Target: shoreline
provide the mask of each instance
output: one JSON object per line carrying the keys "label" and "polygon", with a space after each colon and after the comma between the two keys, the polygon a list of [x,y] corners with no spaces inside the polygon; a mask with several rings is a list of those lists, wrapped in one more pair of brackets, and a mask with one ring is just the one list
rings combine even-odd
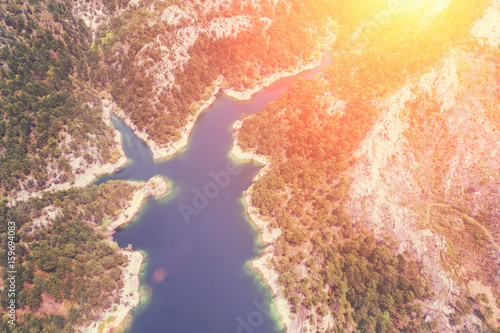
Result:
{"label": "shoreline", "polygon": [[[123,288],[119,294],[120,302],[114,305],[111,309],[106,311],[101,314],[101,319],[92,323],[88,326],[80,329],[80,333],[110,333],[114,329],[120,327],[125,321],[133,309],[139,306],[141,298],[140,291],[140,279],[142,266],[144,262],[144,255],[139,251],[131,251],[127,249],[120,248],[119,253],[123,254],[128,260],[128,265],[122,268],[124,284]],[[140,212],[146,199],[150,197],[161,197],[167,195],[172,185],[166,180],[160,176],[154,176],[146,182],[142,182],[130,181],[134,185],[143,185],[134,191],[133,197],[129,202],[128,207],[115,218],[111,223],[104,226],[107,234],[109,242],[114,242],[112,236],[117,228],[123,226],[132,221],[135,216]]]}
{"label": "shoreline", "polygon": [[269,86],[275,82],[283,78],[294,76],[304,71],[314,69],[320,65],[324,58],[324,51],[321,56],[314,60],[308,63],[304,64],[298,64],[294,69],[275,73],[262,79],[254,88],[250,88],[242,91],[238,91],[231,88],[223,89],[223,93],[227,96],[238,101],[247,101],[251,99],[254,94],[265,88]]}
{"label": "shoreline", "polygon": [[[47,191],[52,192],[68,190],[68,189],[76,187],[86,187],[102,175],[115,173],[113,172],[125,165],[129,161],[124,151],[122,141],[122,135],[117,129],[113,128],[114,134],[115,134],[114,139],[117,148],[121,156],[113,163],[95,164],[85,169],[85,172],[81,174],[75,174],[75,179],[72,183],[68,182],[57,184],[53,184],[48,188],[34,192],[29,192],[25,190],[21,190],[12,197],[11,205],[15,205],[19,201],[25,201],[35,197],[40,198],[43,192]],[[108,100],[103,100],[103,104],[102,106],[103,112],[102,119],[105,124],[109,126],[112,126],[110,118],[110,108],[113,107],[112,103]]]}
{"label": "shoreline", "polygon": [[326,55],[327,50],[332,42],[336,37],[335,33],[329,30],[323,41],[318,44],[318,48],[315,53],[314,59],[306,63],[302,61],[296,65],[291,69],[284,71],[275,73],[265,77],[253,88],[251,88],[241,91],[237,91],[232,88],[222,89],[225,95],[238,101],[246,101],[251,99],[255,93],[269,86],[280,79],[296,75],[304,71],[313,69],[320,66]]}
{"label": "shoreline", "polygon": [[[252,184],[248,190],[244,192],[243,204],[248,217],[252,226],[259,231],[259,237],[262,243],[266,245],[260,256],[250,261],[250,268],[258,274],[269,288],[274,299],[274,304],[283,325],[287,333],[293,333],[312,332],[312,330],[317,328],[326,329],[333,327],[334,323],[333,316],[330,314],[318,323],[318,326],[311,326],[308,321],[301,321],[296,314],[292,314],[292,308],[287,299],[282,296],[280,292],[281,287],[278,281],[279,274],[272,265],[271,261],[274,255],[275,243],[282,232],[282,228],[271,228],[267,218],[259,214],[258,209],[251,205],[251,192],[254,182],[263,176],[271,169],[270,163],[265,156],[255,154],[254,152],[244,152],[238,144],[238,140],[236,136],[233,142],[233,146],[230,152],[230,156],[238,160],[249,160],[264,166],[254,178]],[[235,131],[241,127],[241,121],[238,121],[232,126]]]}
{"label": "shoreline", "polygon": [[120,299],[119,303],[113,305],[112,309],[102,313],[102,319],[94,322],[88,326],[80,329],[80,333],[110,333],[114,329],[118,327],[122,324],[133,309],[139,305],[140,301],[140,295],[139,291],[140,283],[140,273],[142,264],[144,260],[143,254],[139,251],[130,251],[122,249],[118,252],[122,254],[128,259],[128,265],[122,269],[124,285],[122,291],[119,295]]}
{"label": "shoreline", "polygon": [[[230,157],[232,157],[238,161],[251,161],[263,166],[258,173],[253,179],[250,188],[244,192],[243,204],[244,204],[246,213],[251,221],[257,228],[260,232],[260,239],[265,244],[273,244],[281,234],[281,229],[277,228],[270,228],[268,220],[258,212],[258,209],[251,205],[251,192],[253,187],[253,183],[266,174],[271,168],[271,164],[267,157],[251,152],[244,152],[239,145],[237,137],[235,136],[232,149],[230,151]],[[242,124],[241,119],[234,122],[232,127],[236,134]]]}
{"label": "shoreline", "polygon": [[[237,134],[243,123],[243,120],[236,120],[232,127],[235,133],[233,140],[233,146],[228,155],[238,161],[250,161],[264,166],[253,179],[252,184],[248,190],[244,192],[243,202],[245,211],[251,223],[260,233],[259,237],[263,244],[267,245],[259,257],[250,261],[250,268],[258,274],[269,288],[274,298],[274,304],[283,325],[287,333],[301,333],[304,328],[312,328],[306,323],[301,323],[291,311],[291,307],[287,299],[280,295],[280,287],[278,281],[279,274],[273,267],[269,267],[269,262],[273,258],[275,247],[275,242],[282,233],[281,228],[270,228],[268,219],[264,216],[260,215],[257,208],[251,205],[251,193],[254,183],[268,172],[271,168],[271,163],[266,156],[256,154],[254,151],[243,151],[239,145]],[[317,59],[305,65],[299,66],[293,70],[275,74],[266,78],[258,85],[252,89],[248,89],[242,92],[238,92],[231,89],[224,89],[223,91],[227,96],[236,100],[249,100],[258,91],[270,85],[277,80],[286,77],[296,75],[303,71],[312,69],[320,65],[324,59],[325,55],[326,45],[330,38],[330,36],[324,42],[321,54]]]}
{"label": "shoreline", "polygon": [[114,106],[112,113],[121,118],[122,118],[126,125],[134,131],[134,134],[146,143],[152,151],[154,160],[160,160],[172,157],[188,146],[190,136],[195,124],[202,112],[208,109],[216,100],[216,94],[220,91],[222,84],[222,79],[219,77],[213,84],[214,91],[209,99],[205,101],[199,101],[196,103],[202,103],[198,105],[198,110],[194,116],[191,116],[186,125],[180,129],[181,133],[181,138],[165,147],[160,146],[144,131],[140,131],[137,127],[125,113],[124,111],[116,107],[113,101]]}
{"label": "shoreline", "polygon": [[191,133],[200,115],[210,107],[217,100],[216,96],[221,90],[228,97],[238,101],[246,101],[251,99],[254,94],[283,78],[297,75],[304,71],[313,69],[319,66],[325,58],[325,54],[327,42],[332,39],[330,35],[323,43],[315,59],[305,64],[301,62],[292,69],[285,71],[275,73],[269,76],[264,77],[254,88],[238,91],[231,88],[222,88],[227,81],[220,75],[212,84],[213,91],[211,97],[205,101],[201,100],[195,103],[198,104],[198,109],[195,115],[191,116],[186,125],[180,129],[181,133],[181,137],[175,142],[171,142],[166,146],[159,146],[149,135],[146,131],[140,131],[124,111],[116,107],[115,103],[109,100],[108,103],[112,104],[112,108],[110,108],[110,112],[123,119],[126,125],[134,131],[135,135],[145,142],[152,151],[154,160],[163,160],[174,156],[188,146]]}
{"label": "shoreline", "polygon": [[51,191],[51,192],[67,190],[74,187],[86,187],[102,175],[114,173],[117,169],[122,167],[128,162],[128,158],[127,158],[123,149],[122,140],[122,135],[118,130],[114,129],[115,133],[114,139],[117,144],[117,148],[120,152],[120,156],[116,162],[112,164],[108,163],[107,164],[99,165],[95,164],[89,168],[87,168],[83,174],[77,176],[74,182],[71,184],[68,182],[60,184],[55,184],[43,191]]}
{"label": "shoreline", "polygon": [[158,198],[167,195],[172,187],[167,180],[162,177],[157,175],[150,178],[147,182],[131,181],[128,182],[134,185],[142,185],[142,187],[134,191],[133,197],[126,210],[122,212],[110,223],[104,226],[106,228],[105,232],[110,237],[114,234],[116,229],[129,223],[140,211],[146,199],[150,197],[154,197]]}
{"label": "shoreline", "polygon": [[270,229],[268,221],[263,216],[258,213],[258,209],[251,205],[251,193],[253,184],[270,170],[271,164],[265,156],[255,154],[254,152],[244,152],[238,144],[237,133],[242,124],[241,119],[232,124],[235,131],[235,137],[233,142],[233,146],[230,152],[231,156],[241,161],[247,161],[249,160],[264,166],[254,178],[252,184],[248,190],[244,192],[244,202],[245,210],[251,222],[260,232],[260,238],[266,247],[258,258],[251,260],[250,265],[251,269],[261,276],[265,284],[269,287],[271,292],[274,297],[274,303],[282,324],[288,333],[297,332],[301,330],[292,330],[295,325],[299,324],[291,312],[291,308],[287,300],[280,295],[280,287],[278,283],[278,279],[279,275],[275,269],[268,266],[268,262],[273,258],[275,246],[274,244],[283,231],[279,228]]}
{"label": "shoreline", "polygon": [[[270,288],[274,296],[276,307],[282,323],[288,332],[290,327],[294,324],[288,301],[279,295],[278,273],[273,269],[267,268],[267,262],[274,252],[274,243],[281,234],[281,228],[271,229],[266,218],[259,214],[257,209],[251,205],[251,187],[245,193],[245,209],[251,221],[260,230],[261,240],[270,245],[264,250],[265,254],[259,258],[252,260],[250,267],[261,275],[264,281]],[[102,319],[93,323],[82,331],[82,333],[108,333],[123,324],[130,312],[140,304],[140,274],[144,256],[138,251],[132,252],[122,248],[120,252],[129,258],[129,265],[123,269],[124,279],[127,277],[120,299],[126,301],[116,304],[116,311],[107,311],[102,314]],[[173,156],[188,146],[191,133],[201,113],[209,108],[217,100],[216,96],[222,88],[224,81],[220,75],[212,86],[214,90],[211,97],[205,101],[198,101],[198,110],[181,130],[181,138],[166,147],[161,147],[144,131],[140,131],[123,110],[119,109],[111,99],[103,98],[103,120],[107,123],[111,123],[111,113],[121,118],[130,129],[151,148],[154,160],[166,159]],[[172,187],[161,176],[153,176],[142,188],[135,192],[128,208],[109,224],[105,228],[110,241],[116,229],[130,222],[141,209],[144,202],[149,196],[165,196]],[[324,58],[325,54],[323,49],[321,56],[305,65],[301,64],[297,66],[292,70],[273,74],[263,79],[256,87],[239,92],[232,89],[223,89],[224,94],[232,98],[240,101],[249,100],[257,92],[282,78],[296,75],[306,70],[312,69],[320,65]],[[254,178],[254,182],[270,170],[270,163],[266,157],[250,152],[243,152],[237,143],[237,137],[230,153],[238,160],[250,160],[264,166]],[[233,126],[236,132],[243,122],[239,120]],[[122,153],[123,148],[120,140],[119,146]],[[122,165],[126,163],[126,159]]]}

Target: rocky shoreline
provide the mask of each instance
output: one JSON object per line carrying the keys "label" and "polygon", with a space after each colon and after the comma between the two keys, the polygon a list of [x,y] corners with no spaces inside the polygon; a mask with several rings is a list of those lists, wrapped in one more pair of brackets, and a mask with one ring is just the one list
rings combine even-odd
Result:
{"label": "rocky shoreline", "polygon": [[[267,219],[263,216],[259,214],[258,209],[251,205],[251,199],[252,185],[244,194],[245,209],[251,221],[260,232],[261,241],[268,245],[264,250],[262,256],[256,259],[251,262],[251,268],[257,271],[270,288],[275,300],[276,308],[282,320],[283,325],[286,327],[287,332],[300,332],[300,322],[294,318],[287,300],[281,296],[278,280],[279,274],[269,263],[274,254],[275,245],[274,244],[283,231],[279,228],[271,228]],[[237,137],[235,137],[232,149],[230,153],[233,157],[239,160],[249,160],[264,166],[254,178],[253,183],[267,173],[271,169],[271,165],[266,156],[258,155],[251,151],[243,151],[239,145]],[[233,126],[236,133],[242,125],[242,121],[236,121]],[[293,328],[299,326],[299,331]]]}
{"label": "rocky shoreline", "polygon": [[[53,184],[47,188],[36,192],[30,192],[26,190],[19,191],[11,200],[10,205],[14,205],[17,201],[25,201],[31,198],[39,198],[44,191],[54,192],[67,190],[74,187],[85,187],[91,183],[100,176],[106,174],[111,174],[126,164],[128,160],[123,149],[121,133],[118,130],[114,129],[114,139],[119,155],[118,159],[114,163],[94,164],[87,168],[86,167],[84,172],[80,174],[75,174],[75,179],[71,182],[66,182],[57,184]],[[108,100],[103,100],[103,122],[111,126],[110,115],[110,109],[115,106]]]}
{"label": "rocky shoreline", "polygon": [[146,183],[133,181],[129,182],[133,185],[141,186],[139,189],[135,190],[132,198],[127,209],[121,212],[121,214],[113,219],[110,223],[106,225],[106,231],[109,236],[112,236],[117,228],[126,224],[132,220],[136,214],[140,211],[145,200],[149,197],[160,197],[166,195],[170,187],[166,180],[159,176],[154,176],[147,181]]}
{"label": "rocky shoreline", "polygon": [[[130,312],[132,310],[140,304],[140,294],[139,290],[140,284],[140,273],[144,257],[142,253],[138,251],[131,251],[123,248],[119,251],[128,259],[128,265],[122,269],[124,286],[120,294],[120,302],[111,309],[102,313],[100,320],[93,323],[90,326],[80,329],[80,333],[108,333],[122,324]],[[141,209],[144,202],[150,196],[159,197],[166,195],[170,187],[166,180],[159,176],[154,176],[145,183],[137,182],[130,182],[138,187],[134,192],[133,197],[130,201],[128,207],[117,216],[109,224],[105,225],[106,231],[109,237],[109,241],[112,242],[112,236],[117,228],[130,222]]]}
{"label": "rocky shoreline", "polygon": [[266,77],[258,84],[253,88],[248,89],[243,91],[238,91],[231,88],[227,89],[223,89],[224,94],[234,99],[239,101],[243,101],[250,100],[254,94],[270,85],[280,79],[283,78],[296,75],[306,70],[309,70],[319,66],[323,59],[323,57],[319,57],[311,62],[297,66],[293,70],[276,73],[270,76]]}
{"label": "rocky shoreline", "polygon": [[122,250],[119,252],[126,257],[128,261],[128,266],[122,269],[124,285],[120,295],[120,302],[114,306],[111,310],[103,312],[101,316],[103,319],[97,322],[93,322],[90,326],[80,329],[80,333],[110,333],[114,329],[120,326],[124,321],[132,309],[138,306],[140,302],[140,295],[139,291],[140,283],[140,272],[144,257],[140,251],[134,251]]}
{"label": "rocky shoreline", "polygon": [[[120,250],[129,260],[129,264],[123,271],[125,283],[121,296],[121,300],[114,311],[103,312],[102,319],[81,330],[82,333],[107,333],[121,325],[130,311],[136,307],[140,301],[139,289],[140,285],[140,271],[144,256],[139,252],[131,252],[127,250]],[[202,112],[208,109],[216,101],[216,94],[221,90],[223,80],[219,78],[215,83],[214,91],[210,99],[206,100],[198,107],[198,111],[181,131],[181,139],[167,147],[159,147],[149,136],[146,132],[140,131],[125,113],[117,107],[115,103],[109,99],[103,97],[103,120],[109,124],[111,120],[111,113],[123,119],[126,125],[130,127],[139,138],[146,142],[152,151],[154,160],[167,158],[176,154],[188,145],[190,135],[198,118]],[[140,210],[145,199],[150,196],[160,196],[166,194],[169,186],[160,176],[154,176],[141,189],[135,192],[129,207],[110,223],[106,227],[106,231],[111,240],[115,229],[131,221]],[[277,282],[278,275],[275,269],[267,269],[267,262],[274,251],[274,245],[270,245],[266,250],[267,254],[252,262],[252,268],[258,271],[269,286],[275,296],[279,313],[285,326],[289,327],[292,322],[292,315],[287,300],[279,297],[279,286]],[[277,73],[267,78],[255,88],[240,92],[229,90],[223,92],[230,97],[239,100],[248,100],[256,92],[268,86],[278,79],[294,75],[317,66],[321,63],[322,57],[306,65],[298,67],[292,71]],[[257,226],[261,232],[262,241],[266,243],[273,243],[281,234],[281,229],[272,229],[268,227],[269,222],[260,214],[256,208],[250,205],[251,201],[251,187],[245,194],[246,210],[250,218]],[[250,152],[243,152],[235,140],[235,144],[231,152],[238,160],[252,160],[265,166],[254,179],[254,182],[264,175],[270,168],[270,163],[265,156],[261,156]],[[241,126],[242,122],[237,120],[233,127],[236,131]],[[126,158],[120,166],[126,163]]]}
{"label": "rocky shoreline", "polygon": [[[267,263],[274,252],[274,245],[272,245],[281,234],[281,228],[269,228],[269,221],[263,216],[259,214],[257,209],[251,205],[251,187],[245,194],[245,200],[246,210],[250,218],[260,231],[263,242],[270,244],[265,250],[266,254],[262,257],[251,262],[252,268],[258,271],[269,286],[276,299],[276,304],[283,323],[288,329],[301,324],[293,315],[287,300],[279,296],[278,273],[273,269],[269,269]],[[103,98],[104,112],[103,118],[104,122],[110,122],[111,113],[117,115],[133,130],[135,134],[149,146],[155,160],[171,157],[183,149],[188,145],[190,135],[198,118],[202,112],[208,109],[216,100],[216,96],[225,81],[220,77],[214,82],[212,95],[208,100],[199,102],[198,111],[181,130],[181,138],[167,147],[161,147],[144,131],[140,131],[123,110],[119,109],[114,102],[109,99]],[[143,258],[141,253],[122,250],[123,254],[130,258],[129,266],[123,272],[129,282],[124,288],[120,298],[126,302],[121,301],[115,311],[104,312],[101,320],[84,329],[81,333],[107,333],[121,325],[130,311],[140,303],[139,289],[140,271]],[[122,214],[106,227],[111,241],[115,229],[131,221],[135,214],[140,211],[143,201],[150,196],[164,195],[168,190],[168,185],[160,176],[155,176],[147,182],[144,188],[135,193],[130,205]],[[266,78],[254,88],[240,92],[230,89],[225,89],[224,93],[230,97],[239,100],[248,100],[258,91],[268,86],[277,80],[317,67],[324,58],[321,57],[305,65],[298,66],[293,70],[274,74]],[[261,156],[251,152],[243,152],[235,139],[235,143],[231,153],[238,160],[252,160],[264,166],[254,180],[255,181],[264,175],[270,168],[270,163],[265,156]],[[236,132],[241,125],[242,121],[236,121],[233,127]]]}
{"label": "rocky shoreline", "polygon": [[152,139],[146,131],[141,131],[132,121],[125,112],[117,107],[115,103],[109,100],[103,100],[103,104],[108,105],[109,112],[123,119],[126,125],[132,129],[136,135],[148,145],[152,152],[154,160],[159,160],[171,157],[178,153],[188,145],[190,136],[196,122],[201,113],[208,109],[216,100],[217,93],[222,89],[225,95],[239,101],[245,101],[251,99],[254,94],[278,80],[282,78],[296,75],[306,70],[312,69],[320,65],[324,56],[319,56],[314,60],[304,65],[300,64],[292,70],[276,73],[265,78],[253,88],[242,91],[237,91],[233,89],[223,89],[225,81],[221,76],[212,84],[213,90],[211,97],[207,100],[198,102],[198,110],[195,115],[190,118],[188,122],[181,130],[181,135],[180,139],[166,146],[160,146]]}
{"label": "rocky shoreline", "polygon": [[[303,322],[291,311],[291,307],[287,299],[282,296],[280,292],[280,286],[278,282],[279,274],[274,268],[271,262],[274,255],[275,243],[283,231],[279,228],[271,228],[269,219],[261,215],[256,207],[251,205],[252,186],[244,193],[244,201],[245,209],[250,220],[260,232],[261,241],[267,245],[261,256],[251,262],[251,268],[257,271],[270,288],[275,300],[275,306],[288,333],[295,333],[312,332],[316,327],[311,326],[308,322]],[[229,154],[237,160],[249,160],[264,166],[253,179],[253,183],[266,174],[271,168],[271,164],[266,156],[259,155],[252,151],[243,151],[239,145],[237,135],[235,135],[232,149]],[[329,314],[320,322],[319,327],[325,330],[333,327],[334,323],[333,315]],[[241,127],[242,121],[237,121],[232,125],[236,134]]]}
{"label": "rocky shoreline", "polygon": [[208,100],[199,102],[198,110],[196,114],[192,116],[186,125],[181,130],[181,137],[178,141],[171,143],[165,147],[159,145],[144,131],[140,131],[136,125],[132,121],[125,113],[125,112],[117,107],[114,102],[108,101],[112,106],[110,109],[111,112],[122,119],[128,127],[129,127],[134,131],[135,135],[145,142],[152,151],[154,160],[159,160],[171,157],[179,152],[187,146],[189,142],[189,138],[196,122],[201,113],[209,108],[216,100],[216,95],[221,88],[223,82],[219,78],[214,84],[214,91],[212,95]]}

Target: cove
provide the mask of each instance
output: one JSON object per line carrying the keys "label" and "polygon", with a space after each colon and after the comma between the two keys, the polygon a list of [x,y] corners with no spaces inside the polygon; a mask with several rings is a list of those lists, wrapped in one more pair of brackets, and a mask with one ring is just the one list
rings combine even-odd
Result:
{"label": "cove", "polygon": [[[244,191],[249,188],[260,167],[252,163],[233,164],[228,155],[233,143],[232,124],[243,114],[256,113],[264,109],[267,104],[277,98],[288,85],[300,77],[311,78],[333,61],[328,53],[320,66],[295,76],[282,79],[257,93],[248,102],[237,102],[220,93],[212,106],[200,115],[191,135],[189,146],[182,152],[167,160],[154,161],[149,147],[142,141],[119,119],[113,119],[114,126],[122,133],[124,149],[129,161],[120,171],[99,178],[94,184],[98,184],[114,179],[146,181],[153,176],[160,175],[170,180],[173,186],[166,198],[147,200],[138,216],[126,226],[118,229],[114,237],[121,248],[131,244],[135,250],[143,250],[146,254],[146,264],[140,284],[150,291],[149,299],[132,312],[133,320],[127,332],[140,333],[267,333],[285,332],[278,317],[269,307],[272,297],[269,289],[259,275],[249,270],[249,262],[260,255],[264,247],[259,240],[259,235],[248,219],[241,200]],[[153,280],[153,273],[159,269],[166,271],[166,277],[161,281]],[[186,207],[193,207],[198,212],[186,215]],[[207,199],[199,201],[200,193]],[[212,184],[218,184],[217,192]]]}

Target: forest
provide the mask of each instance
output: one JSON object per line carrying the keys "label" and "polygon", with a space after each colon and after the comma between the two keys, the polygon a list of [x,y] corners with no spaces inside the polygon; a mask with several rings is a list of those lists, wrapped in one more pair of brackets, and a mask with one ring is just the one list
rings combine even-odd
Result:
{"label": "forest", "polygon": [[86,54],[91,37],[87,28],[82,20],[76,20],[71,11],[71,3],[52,1],[11,1],[0,5],[0,33],[2,34],[0,52],[0,165],[0,195],[12,194],[22,189],[29,191],[37,191],[47,188],[50,181],[65,182],[75,178],[68,160],[72,156],[78,157],[84,154],[89,146],[100,146],[97,158],[106,163],[111,157],[114,144],[111,131],[101,120],[102,112],[98,98],[89,86],[89,70]]}
{"label": "forest", "polygon": [[[258,9],[236,0],[228,6],[205,12],[191,1],[165,1],[152,13],[156,14],[173,5],[196,12],[197,22],[183,18],[175,25],[151,17],[152,0],[145,0],[142,6],[127,7],[128,0],[103,0],[108,19],[94,32],[71,12],[77,2],[49,0],[19,0],[0,3],[0,244],[7,240],[7,221],[15,221],[19,232],[17,237],[20,322],[13,329],[2,316],[1,332],[68,332],[95,319],[97,314],[119,302],[118,291],[123,284],[122,269],[128,264],[115,244],[109,242],[101,227],[120,213],[135,188],[124,181],[52,193],[13,205],[4,198],[22,190],[37,192],[47,188],[53,180],[57,183],[74,181],[76,171],[71,166],[71,158],[83,156],[89,164],[112,160],[113,132],[102,120],[102,108],[97,92],[108,90],[133,123],[161,145],[179,139],[180,130],[197,110],[197,103],[211,97],[214,81],[222,75],[228,88],[241,90],[253,87],[261,78],[313,59],[319,41],[325,37],[332,21],[337,28],[335,45],[330,45],[335,61],[319,78],[299,80],[261,113],[243,118],[243,125],[237,135],[242,148],[267,156],[273,168],[252,186],[252,205],[284,231],[275,245],[275,255],[270,264],[280,273],[278,282],[295,315],[314,324],[331,312],[338,326],[334,332],[431,332],[440,324],[423,318],[423,303],[434,295],[420,275],[422,264],[411,259],[408,253],[397,253],[397,245],[388,238],[376,239],[349,218],[343,206],[351,180],[347,172],[356,161],[353,154],[379,116],[381,99],[426,72],[452,48],[466,50],[478,46],[467,38],[471,23],[482,14],[481,0],[454,1],[427,24],[425,13],[416,13],[361,26],[362,22],[370,22],[386,5],[384,1],[362,1],[292,0],[276,4],[264,0]],[[168,49],[176,46],[175,32],[198,28],[199,37],[188,50],[189,60],[176,70],[173,85],[161,90],[148,69],[164,56],[159,49],[143,47],[161,37]],[[250,28],[232,36],[218,38],[200,29],[214,19],[239,15],[250,15]],[[452,325],[459,323],[463,314],[474,313],[484,320],[489,312],[483,296],[458,302],[449,318]],[[43,228],[38,221],[50,210],[57,212],[57,217]],[[56,305],[62,314],[44,313],[32,314],[50,303]],[[478,247],[485,238],[480,233],[466,236]],[[414,128],[424,128],[425,120],[414,116]],[[498,110],[492,109],[487,116],[498,121]],[[0,260],[7,262],[7,253],[0,249]],[[0,305],[6,308],[5,288]],[[88,153],[95,146],[97,157]],[[87,1],[82,6],[91,6],[96,1]],[[453,214],[465,214],[458,207]]]}
{"label": "forest", "polygon": [[[101,311],[109,308],[121,301],[118,292],[123,285],[122,268],[127,265],[126,258],[120,253],[117,245],[108,241],[108,236],[98,227],[120,213],[130,199],[135,187],[124,181],[111,181],[104,184],[83,189],[73,189],[53,193],[45,192],[42,198],[19,203],[10,208],[5,200],[0,203],[0,241],[5,245],[7,237],[7,221],[14,221],[16,225],[17,293],[16,299],[19,317],[15,326],[7,324],[8,316],[2,315],[1,332],[70,332],[75,328],[92,322]],[[48,225],[44,226],[38,222],[49,208],[59,213]],[[2,310],[6,308],[9,299],[7,296],[8,288],[3,288],[0,303]],[[0,252],[0,260],[7,263],[7,251],[3,248]],[[7,281],[7,270],[3,270],[2,281]],[[58,311],[45,310],[52,308]]]}
{"label": "forest", "polygon": [[[481,16],[481,8],[476,1],[464,2],[452,1],[450,6],[436,15],[432,24],[424,25],[418,13],[410,16],[379,22],[376,29],[365,28],[370,37],[366,39],[358,38],[354,32],[361,21],[369,20],[379,8],[376,2],[361,1],[334,8],[335,20],[342,22],[335,46],[334,63],[319,78],[299,80],[260,113],[244,117],[242,126],[237,135],[239,144],[244,151],[251,151],[269,158],[272,168],[251,187],[251,202],[261,215],[269,217],[271,227],[281,227],[282,233],[276,244],[272,265],[280,274],[279,281],[283,294],[300,320],[309,320],[312,325],[331,312],[338,326],[334,331],[386,332],[399,331],[416,332],[429,332],[440,328],[438,321],[424,322],[422,314],[423,301],[433,296],[420,276],[421,264],[410,259],[408,254],[396,254],[397,247],[388,239],[373,239],[362,226],[352,222],[343,207],[351,180],[347,171],[357,161],[353,154],[380,114],[380,101],[384,96],[424,73],[452,48],[466,49],[474,47],[467,36],[474,19]],[[458,316],[466,312],[457,311],[450,320],[453,325],[459,322]]]}
{"label": "forest", "polygon": [[[83,156],[88,164],[105,163],[112,159],[113,132],[102,120],[102,109],[98,91],[109,90],[117,102],[140,128],[145,128],[159,144],[174,139],[193,111],[192,104],[206,97],[209,87],[220,74],[227,75],[228,84],[236,88],[246,88],[261,77],[295,66],[298,62],[312,60],[315,43],[325,34],[329,2],[305,1],[291,1],[289,6],[282,4],[273,8],[270,2],[264,2],[260,15],[273,18],[271,26],[264,25],[258,15],[252,18],[253,28],[236,36],[217,39],[204,33],[189,50],[190,59],[185,68],[176,73],[174,89],[157,97],[154,93],[151,79],[145,73],[145,68],[138,66],[138,52],[158,35],[171,33],[175,28],[164,23],[145,25],[148,15],[142,7],[127,8],[127,1],[103,1],[105,10],[110,19],[94,34],[81,18],[77,19],[73,13],[73,6],[90,7],[95,0],[82,5],[72,1],[31,0],[0,3],[0,43],[0,166],[0,239],[3,245],[7,238],[7,222],[15,220],[18,233],[16,241],[18,273],[18,325],[14,328],[7,323],[8,317],[3,313],[0,331],[5,332],[69,332],[76,327],[92,322],[101,310],[108,309],[119,301],[118,291],[122,285],[122,268],[127,264],[115,245],[109,242],[99,227],[119,214],[134,188],[126,183],[112,181],[102,186],[51,193],[41,191],[53,184],[73,181],[79,170],[72,167],[72,159]],[[206,14],[201,24],[215,18],[252,13],[253,9],[236,0],[221,12],[214,10]],[[13,204],[8,198],[22,190],[41,193],[41,197]],[[40,222],[51,211],[58,215],[47,226]],[[4,288],[1,303],[4,309],[7,299]],[[0,258],[6,262],[7,252],[2,248]],[[178,1],[171,1],[163,6],[183,3]],[[154,60],[158,55],[153,52],[148,55]],[[6,270],[2,270],[2,279],[6,281]],[[285,19],[290,14],[297,22]],[[96,148],[97,154],[90,154],[91,148]],[[46,311],[52,305],[57,311]]]}
{"label": "forest", "polygon": [[[92,45],[89,51],[90,58],[95,60],[90,66],[95,74],[91,79],[94,85],[101,85],[110,90],[114,98],[140,130],[145,130],[158,144],[167,144],[178,139],[180,134],[179,129],[185,126],[191,115],[197,111],[196,103],[208,99],[212,91],[210,87],[219,75],[223,75],[229,88],[242,89],[249,88],[263,77],[291,68],[302,61],[311,61],[318,42],[325,35],[329,14],[333,8],[329,1],[303,1],[293,0],[288,3],[280,2],[274,7],[269,1],[262,1],[260,8],[251,8],[239,1],[232,1],[231,5],[218,11],[214,10],[207,13],[197,9],[198,22],[192,23],[182,22],[175,26],[160,21],[150,25],[144,25],[150,14],[143,8],[130,8],[98,30],[99,36]],[[158,38],[167,39],[166,45],[171,47],[178,42],[174,37],[176,32],[189,28],[199,29],[201,33],[188,51],[189,59],[183,68],[176,68],[174,85],[168,89],[161,89],[155,93],[158,84],[148,71],[148,66],[158,61],[164,56],[159,49],[152,48],[139,54],[144,46]],[[206,32],[202,31],[203,25],[218,17],[233,17],[238,15],[251,15],[251,28],[234,36],[216,38]],[[189,6],[175,1],[167,5]],[[261,18],[273,20],[268,27]],[[160,14],[164,4],[159,4],[157,10]]]}

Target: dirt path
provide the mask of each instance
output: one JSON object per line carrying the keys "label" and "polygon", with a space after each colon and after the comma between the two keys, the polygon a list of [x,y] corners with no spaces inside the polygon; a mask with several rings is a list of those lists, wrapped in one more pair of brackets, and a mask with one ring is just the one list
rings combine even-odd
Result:
{"label": "dirt path", "polygon": [[472,222],[483,231],[486,235],[488,239],[495,249],[500,253],[500,246],[496,243],[494,238],[490,231],[480,223],[473,218],[464,213],[461,212],[451,207],[453,209],[465,218],[471,222]]}
{"label": "dirt path", "polygon": [[480,223],[473,218],[466,214],[454,208],[452,205],[448,204],[436,203],[432,203],[427,206],[426,215],[426,220],[425,218],[426,223],[429,223],[430,219],[430,209],[433,207],[442,207],[449,208],[453,210],[469,221],[473,223],[483,231],[486,235],[490,243],[494,246],[496,250],[500,253],[500,246],[496,243],[494,238],[490,231]]}
{"label": "dirt path", "polygon": [[[425,221],[428,226],[430,224],[431,210],[432,207],[438,207],[449,208],[461,215],[464,218],[473,223],[482,230],[487,237],[490,243],[494,246],[496,250],[500,253],[500,246],[496,243],[494,238],[490,231],[480,223],[473,218],[462,212],[461,212],[449,204],[437,203],[432,203],[428,205],[427,204]],[[441,300],[439,307],[442,308],[448,303],[449,294],[451,293],[452,280],[448,273],[443,267],[443,271],[446,277],[446,283],[447,287],[445,292]],[[442,251],[438,251],[438,261],[440,264],[442,259],[441,254]],[[442,241],[440,237],[438,246],[441,248],[442,246]]]}

